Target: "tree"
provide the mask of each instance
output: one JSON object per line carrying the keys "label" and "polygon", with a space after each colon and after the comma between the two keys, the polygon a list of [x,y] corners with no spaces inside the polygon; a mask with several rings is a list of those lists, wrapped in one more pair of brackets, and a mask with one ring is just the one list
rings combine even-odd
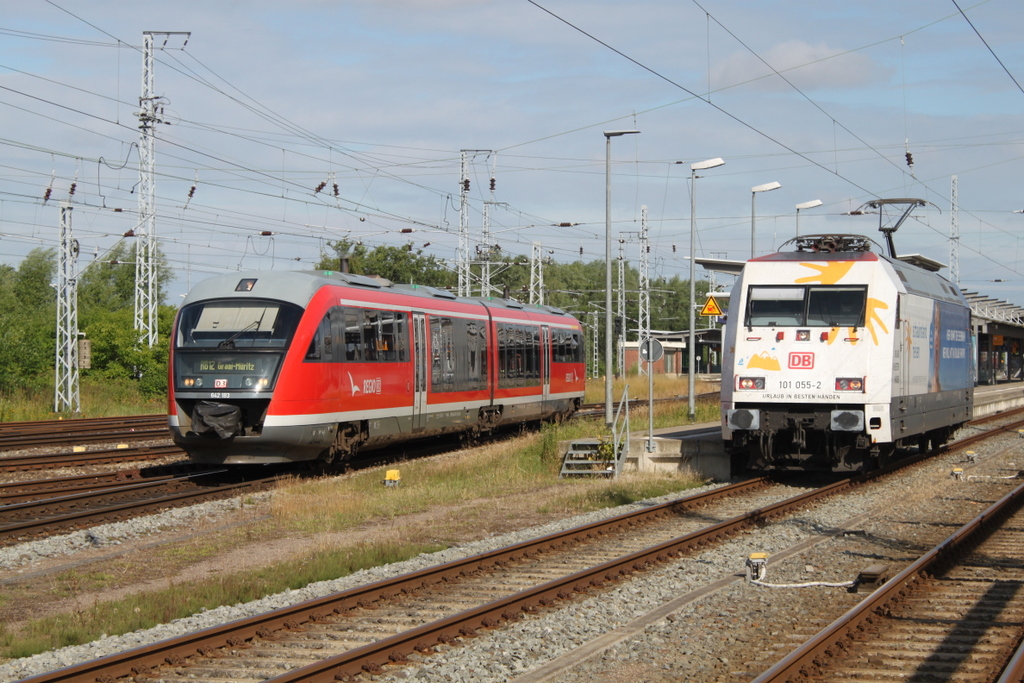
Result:
{"label": "tree", "polygon": [[54,249],[40,249],[31,250],[16,270],[5,265],[0,271],[0,390],[6,391],[26,386],[39,379],[42,372],[53,368],[55,349],[56,292],[51,285],[56,269]]}
{"label": "tree", "polygon": [[[136,245],[122,241],[106,253],[102,261],[98,260],[82,266],[78,284],[80,315],[88,319],[93,310],[98,309],[105,311],[127,308],[134,310],[136,259]],[[165,284],[173,279],[173,273],[158,246],[154,255],[157,280],[157,302],[163,302],[166,290]]]}
{"label": "tree", "polygon": [[422,249],[408,249],[404,247],[381,245],[369,250],[364,245],[344,239],[327,245],[335,251],[335,256],[331,257],[324,255],[315,268],[322,270],[339,270],[342,257],[348,259],[349,271],[356,274],[380,276],[396,283],[425,285],[443,288],[455,285],[457,280],[455,274],[445,267],[442,261],[431,255],[425,255]]}

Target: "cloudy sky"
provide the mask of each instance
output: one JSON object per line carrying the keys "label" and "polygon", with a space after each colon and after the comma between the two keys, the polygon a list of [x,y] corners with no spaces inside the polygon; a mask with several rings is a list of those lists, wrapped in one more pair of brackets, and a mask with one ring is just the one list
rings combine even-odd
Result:
{"label": "cloudy sky", "polygon": [[[7,0],[0,28],[0,261],[15,265],[34,247],[57,247],[61,200],[71,199],[82,269],[115,245],[138,223],[138,119],[144,31],[156,32],[154,79],[162,116],[156,143],[156,235],[176,274],[168,304],[205,277],[229,270],[310,268],[330,241],[345,237],[369,244],[409,244],[454,262],[460,222],[460,167],[464,149],[470,181],[468,224],[476,243],[488,201],[492,241],[508,254],[528,255],[536,241],[557,261],[604,259],[606,131],[634,129],[641,133],[612,139],[612,219],[628,260],[636,263],[642,206],[647,206],[654,276],[688,278],[691,202],[690,163],[721,156],[726,163],[696,180],[697,255],[743,260],[751,254],[752,186],[779,181],[781,189],[756,195],[756,254],[769,253],[795,234],[796,204],[818,199],[823,205],[800,212],[800,233],[859,233],[881,240],[878,215],[845,215],[875,198],[912,197],[932,203],[912,213],[895,236],[897,250],[951,263],[951,221],[959,224],[959,279],[961,286],[1024,306],[1021,182],[1024,159],[1024,13],[1014,0],[862,0],[851,3],[793,0],[535,0],[378,0],[263,2]],[[951,212],[951,182],[957,176],[959,212]]]}

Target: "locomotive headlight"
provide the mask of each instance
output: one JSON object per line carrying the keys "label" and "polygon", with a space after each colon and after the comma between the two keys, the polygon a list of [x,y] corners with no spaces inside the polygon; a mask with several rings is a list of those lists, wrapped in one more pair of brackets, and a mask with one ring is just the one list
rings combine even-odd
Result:
{"label": "locomotive headlight", "polygon": [[845,391],[864,392],[864,383],[862,378],[836,378],[835,383],[835,389],[838,391]]}
{"label": "locomotive headlight", "polygon": [[195,378],[189,378],[187,377],[183,379],[183,386],[187,387],[191,387],[194,386],[195,382]]}
{"label": "locomotive headlight", "polygon": [[270,379],[265,377],[261,378],[259,378],[258,383],[260,388],[265,388],[269,387]]}
{"label": "locomotive headlight", "polygon": [[739,377],[737,385],[738,389],[743,390],[764,390],[765,386],[765,379],[762,377]]}
{"label": "locomotive headlight", "polygon": [[252,387],[254,384],[254,379],[250,377],[246,377],[244,380],[244,385],[247,387]]}
{"label": "locomotive headlight", "polygon": [[195,387],[202,387],[203,385],[203,378],[199,377],[195,379]]}

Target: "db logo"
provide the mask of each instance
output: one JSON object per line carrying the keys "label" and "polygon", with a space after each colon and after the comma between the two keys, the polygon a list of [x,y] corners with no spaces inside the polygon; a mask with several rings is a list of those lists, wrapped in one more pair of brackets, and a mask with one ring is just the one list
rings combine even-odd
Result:
{"label": "db logo", "polygon": [[214,384],[214,388],[228,388],[228,379],[215,379]]}
{"label": "db logo", "polygon": [[810,352],[794,352],[789,354],[788,365],[789,369],[813,369],[814,365],[814,354]]}

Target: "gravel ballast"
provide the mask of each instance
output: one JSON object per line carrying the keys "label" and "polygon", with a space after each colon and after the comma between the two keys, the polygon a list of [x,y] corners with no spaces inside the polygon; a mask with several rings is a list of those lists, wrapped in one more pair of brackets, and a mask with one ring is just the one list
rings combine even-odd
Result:
{"label": "gravel ballast", "polygon": [[[774,555],[800,542],[840,528],[858,516],[888,509],[890,518],[909,517],[923,501],[963,498],[973,484],[952,481],[948,471],[965,460],[961,454],[948,454],[885,482],[864,486],[790,517],[718,544],[704,551],[655,568],[597,594],[578,597],[563,607],[527,617],[396,670],[374,680],[509,682],[601,635],[625,625],[661,605],[724,576],[743,574],[746,557],[757,550]],[[685,673],[689,679],[724,680],[743,676],[725,651],[744,647],[745,639],[771,637],[784,621],[844,610],[860,597],[837,588],[789,589],[759,588],[740,582],[647,626],[574,669],[558,674],[558,681],[591,683],[641,671],[645,681],[678,680]],[[12,661],[0,667],[0,683],[4,683],[337,592],[360,585],[429,567],[695,493],[691,490],[638,504],[604,510],[472,543],[271,596],[250,603],[222,607],[149,629]],[[239,504],[220,501],[134,520],[0,550],[0,562],[6,567],[31,566],[33,557],[48,557],[98,543],[116,544],[123,535],[147,533],[214,513],[207,506]],[[867,563],[861,551],[842,550],[827,541],[799,558],[770,568],[767,582],[847,581]],[[1011,446],[991,444],[975,448],[982,465],[987,458],[1012,459]],[[908,541],[896,552],[910,561],[930,539],[921,536],[920,542]],[[876,537],[894,537],[897,531],[884,526],[870,531]],[[685,665],[666,656],[673,651],[684,656]],[[181,520],[162,516],[179,513]]]}

